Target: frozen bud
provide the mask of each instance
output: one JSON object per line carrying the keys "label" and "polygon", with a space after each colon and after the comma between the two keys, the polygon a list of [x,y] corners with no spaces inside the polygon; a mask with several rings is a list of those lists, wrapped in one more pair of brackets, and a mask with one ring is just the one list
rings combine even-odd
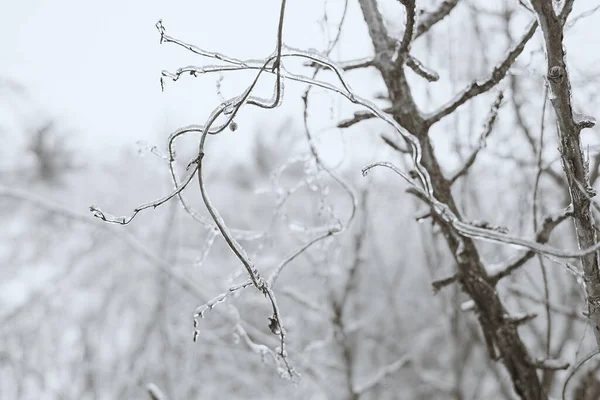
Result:
{"label": "frozen bud", "polygon": [[573,112],[573,119],[575,123],[578,127],[579,129],[590,128],[594,127],[596,123],[596,119],[593,117],[584,114]]}
{"label": "frozen bud", "polygon": [[596,196],[597,194],[597,192],[593,187],[589,186],[586,189],[587,195],[591,198]]}

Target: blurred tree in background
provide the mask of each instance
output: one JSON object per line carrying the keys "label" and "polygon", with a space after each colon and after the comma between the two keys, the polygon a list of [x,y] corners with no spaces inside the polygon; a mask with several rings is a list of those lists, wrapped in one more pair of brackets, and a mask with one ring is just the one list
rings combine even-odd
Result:
{"label": "blurred tree in background", "polygon": [[[41,111],[24,85],[2,78],[0,137],[19,136],[15,146],[0,149],[0,273],[0,399],[182,399],[203,398],[382,399],[537,399],[552,398],[599,399],[598,362],[583,356],[598,348],[598,253],[561,250],[595,246],[598,208],[594,200],[600,160],[593,118],[587,115],[598,109],[598,73],[575,46],[600,14],[590,2],[503,1],[491,4],[475,1],[362,0],[325,2],[323,19],[325,48],[307,51],[285,47],[285,2],[274,2],[282,10],[278,21],[260,21],[274,26],[275,52],[263,60],[242,61],[193,47],[157,24],[163,42],[182,46],[209,58],[216,64],[163,73],[163,85],[222,72],[225,82],[240,70],[250,70],[259,81],[268,81],[274,98],[256,92],[252,77],[247,90],[225,100],[215,106],[216,120],[200,114],[198,125],[159,133],[161,147],[140,142],[138,154],[126,149],[115,160],[91,167],[72,144],[73,133],[59,119]],[[288,97],[293,84],[306,89],[296,114],[281,120],[269,119],[254,133],[238,122],[237,112],[249,110],[262,118]],[[331,60],[347,29],[362,29],[375,50],[359,60]],[[242,135],[251,136],[250,156],[235,158],[233,150]],[[93,217],[75,206],[81,198],[94,199]],[[373,81],[371,93],[352,91],[345,85]],[[363,19],[348,19],[347,7],[359,7]],[[333,111],[344,95],[353,105]],[[369,163],[369,176],[359,173]]]}

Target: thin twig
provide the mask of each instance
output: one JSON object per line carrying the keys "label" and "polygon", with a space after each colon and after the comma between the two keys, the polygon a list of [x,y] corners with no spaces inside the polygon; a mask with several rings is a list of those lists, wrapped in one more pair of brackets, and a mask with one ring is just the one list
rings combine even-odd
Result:
{"label": "thin twig", "polygon": [[426,121],[429,126],[433,125],[444,117],[450,114],[470,99],[491,89],[503,79],[516,59],[522,52],[528,42],[533,36],[538,26],[537,20],[533,20],[530,24],[520,41],[510,50],[505,58],[496,66],[488,77],[481,81],[476,81],[472,83],[466,88],[455,96],[450,102],[444,105],[439,109],[425,116]]}
{"label": "thin twig", "polygon": [[456,274],[449,277],[442,279],[437,280],[432,282],[432,285],[434,293],[435,294],[444,287],[456,282],[458,279],[458,274],[457,276]]}
{"label": "thin twig", "polygon": [[167,400],[167,398],[165,394],[160,390],[158,386],[153,383],[151,383],[147,385],[147,389],[150,400]]}
{"label": "thin twig", "polygon": [[409,150],[406,149],[397,144],[394,140],[388,137],[383,134],[379,135],[383,141],[389,146],[395,150],[401,153],[409,153]]}
{"label": "thin twig", "polygon": [[[579,117],[573,110],[571,82],[567,68],[566,53],[564,45],[564,28],[566,19],[572,8],[573,0],[566,0],[558,17],[551,1],[531,0],[532,5],[537,15],[544,38],[544,45],[546,56],[546,77],[552,105],[555,112],[559,137],[561,160],[569,188],[574,211],[572,218],[579,248],[597,245],[597,234],[590,200],[587,164],[582,151],[580,134],[582,129],[592,125],[594,121],[587,117]],[[585,279],[589,320],[598,346],[600,346],[600,270],[598,254],[593,252],[585,255],[581,261]]]}
{"label": "thin twig", "polygon": [[592,15],[599,10],[600,10],[600,5],[597,5],[591,9],[584,12],[572,18],[565,26],[565,30],[572,28],[580,19],[586,18]]}
{"label": "thin twig", "polygon": [[329,230],[325,233],[318,236],[314,238],[296,250],[295,250],[281,261],[279,265],[275,268],[267,280],[267,284],[272,287],[275,283],[284,267],[305,251],[310,247],[316,243],[328,237],[332,236],[341,231],[336,227]]}
{"label": "thin twig", "polygon": [[[263,108],[274,108],[280,105],[282,100],[282,73],[281,62],[283,43],[282,39],[286,0],[282,0],[277,35],[277,49],[274,56],[265,60],[251,85],[245,90],[243,94],[226,101],[215,109],[201,129],[201,137],[196,161],[197,165],[194,169],[198,171],[198,180],[202,197],[206,207],[228,245],[245,267],[249,275],[251,283],[269,298],[273,309],[273,315],[270,326],[272,331],[280,336],[280,343],[279,354],[286,366],[287,371],[290,377],[294,377],[294,372],[288,362],[285,347],[285,333],[274,293],[262,278],[243,248],[237,241],[230,231],[209,197],[204,184],[203,173],[204,145],[208,134],[216,134],[224,130],[231,122],[242,106],[247,103]],[[260,77],[272,60],[274,60],[271,70],[276,74],[275,92],[272,100],[268,101],[250,96]],[[213,124],[220,115],[226,113],[227,121],[219,127],[212,128]],[[160,22],[157,26],[161,35],[161,42],[166,33]],[[235,64],[238,60],[227,58],[228,61]],[[248,286],[244,284],[237,288],[242,288]],[[226,295],[218,298],[223,300]],[[203,312],[202,308],[198,316]]]}
{"label": "thin twig", "polygon": [[[545,113],[548,94],[547,88],[549,87],[545,84],[540,126],[540,140],[536,157],[537,163],[537,171],[534,183],[533,193],[532,210],[533,225],[534,231],[538,230],[537,212],[538,200],[538,188],[542,172],[542,168],[544,141],[544,131]],[[545,303],[546,319],[546,357],[550,358],[551,341],[552,323],[549,300],[550,298],[547,271],[544,261],[541,255],[537,254],[538,259],[542,276]]]}
{"label": "thin twig", "polygon": [[225,301],[228,296],[253,284],[252,280],[248,279],[247,281],[241,284],[235,285],[230,287],[227,292],[222,293],[218,295],[204,304],[196,308],[194,312],[194,326],[195,330],[193,339],[194,343],[197,339],[199,332],[196,328],[198,328],[198,322],[197,318],[204,318],[204,314],[207,310],[211,310],[218,304]]}
{"label": "thin twig", "polygon": [[[365,120],[376,118],[376,116],[372,113],[364,111],[355,112],[353,118],[340,121],[337,125],[338,128],[347,128]],[[393,109],[388,107],[382,110],[388,114],[393,112]]]}
{"label": "thin twig", "polygon": [[549,359],[541,359],[537,360],[533,360],[532,363],[533,366],[539,369],[547,370],[551,371],[555,371],[568,369],[569,363],[561,360]]}
{"label": "thin twig", "polygon": [[491,108],[485,125],[484,130],[480,136],[478,146],[472,152],[467,159],[463,167],[458,171],[449,179],[450,185],[456,182],[457,179],[466,174],[474,163],[480,151],[487,146],[487,140],[493,129],[503,97],[503,92],[499,92],[497,97]]}
{"label": "thin twig", "polygon": [[406,59],[406,65],[409,67],[418,75],[430,82],[435,82],[439,80],[439,74],[435,71],[427,67],[420,61],[412,55],[408,55]]}
{"label": "thin twig", "polygon": [[[163,273],[174,283],[197,299],[208,299],[208,296],[195,284],[187,278],[175,272],[172,268],[172,264],[164,260],[152,252],[139,241],[130,234],[121,230],[112,229],[112,226],[105,224],[98,224],[96,220],[90,217],[86,214],[82,214],[71,210],[63,206],[31,193],[15,188],[10,188],[0,185],[0,197],[10,198],[26,202],[52,213],[75,222],[91,226],[108,232],[120,239],[125,243],[134,251],[139,254],[149,262],[152,267],[157,269]],[[259,329],[249,324],[248,328],[252,330],[252,334],[266,342],[270,339]],[[231,321],[233,320],[228,313],[219,311],[219,314]]]}
{"label": "thin twig", "polygon": [[568,374],[563,385],[562,390],[562,400],[566,400],[566,392],[567,386],[569,382],[574,375],[585,363],[598,354],[600,354],[600,349],[597,349],[586,355],[583,359],[578,362]]}
{"label": "thin twig", "polygon": [[419,37],[431,29],[432,25],[433,26],[446,17],[454,9],[458,2],[458,0],[445,0],[439,5],[437,9],[431,12],[423,14],[419,19],[419,23],[416,29],[415,38]]}
{"label": "thin twig", "polygon": [[354,386],[353,391],[358,395],[364,394],[366,392],[382,382],[386,377],[398,371],[408,363],[412,361],[411,355],[405,355],[393,363],[379,369],[373,376],[366,379],[366,381],[359,385]]}
{"label": "thin twig", "polygon": [[541,254],[547,257],[566,258],[580,258],[594,253],[600,249],[600,242],[583,249],[568,251],[527,239],[488,229],[477,227],[463,222],[444,204],[430,197],[421,189],[415,186],[411,178],[391,163],[387,162],[375,162],[363,168],[363,175],[367,175],[368,171],[373,168],[379,166],[389,168],[399,175],[412,186],[407,190],[428,203],[435,211],[438,216],[444,221],[453,227],[460,235],[475,239],[507,244],[528,249]]}
{"label": "thin twig", "polygon": [[405,0],[403,3],[405,7],[406,15],[406,20],[404,26],[404,31],[403,36],[398,48],[397,53],[397,65],[400,66],[405,62],[406,56],[410,51],[410,46],[414,37],[416,33],[416,17],[417,13],[416,0]]}
{"label": "thin twig", "polygon": [[555,313],[560,314],[572,319],[576,319],[582,322],[586,322],[587,320],[582,314],[582,313],[565,307],[561,305],[551,303],[545,299],[540,299],[532,295],[513,286],[509,286],[508,290],[515,295],[526,299],[536,303],[541,304],[548,308]]}

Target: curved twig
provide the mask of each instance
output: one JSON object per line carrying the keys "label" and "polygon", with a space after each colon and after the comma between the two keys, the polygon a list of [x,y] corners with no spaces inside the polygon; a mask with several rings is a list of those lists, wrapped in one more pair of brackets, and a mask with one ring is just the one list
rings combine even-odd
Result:
{"label": "curved twig", "polygon": [[414,184],[410,177],[389,162],[378,162],[369,165],[363,168],[363,175],[367,174],[369,170],[377,166],[385,167],[392,170],[413,186],[413,190],[423,199],[430,203],[435,212],[447,223],[451,225],[458,233],[464,236],[479,240],[484,240],[496,243],[501,243],[529,249],[544,255],[551,256],[558,258],[579,258],[591,254],[600,250],[600,242],[597,243],[587,248],[572,251],[568,251],[556,248],[552,246],[531,241],[531,240],[491,230],[470,225],[463,222],[450,210],[448,206],[430,197],[421,189]]}
{"label": "curved twig", "polygon": [[566,400],[566,392],[567,386],[569,382],[574,375],[583,365],[584,364],[596,355],[600,353],[600,349],[596,349],[587,355],[575,365],[571,371],[569,371],[562,388],[562,392],[561,396],[563,400]]}

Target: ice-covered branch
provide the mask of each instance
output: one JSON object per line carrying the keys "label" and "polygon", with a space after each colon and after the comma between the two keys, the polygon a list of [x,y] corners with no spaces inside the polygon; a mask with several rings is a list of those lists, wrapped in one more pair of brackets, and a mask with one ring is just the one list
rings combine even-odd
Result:
{"label": "ice-covered branch", "polygon": [[413,56],[409,55],[406,60],[406,65],[409,67],[418,75],[430,82],[435,82],[439,80],[439,74],[435,71],[425,66],[423,63]]}
{"label": "ice-covered branch", "polygon": [[487,140],[492,131],[503,97],[503,93],[500,92],[491,108],[483,131],[480,137],[478,145],[467,158],[467,159],[463,167],[450,178],[450,184],[453,184],[457,179],[466,174],[474,163],[480,151],[486,146]]}
{"label": "ice-covered branch", "polygon": [[[549,240],[551,232],[562,222],[566,220],[572,213],[572,209],[568,208],[554,215],[549,215],[544,218],[541,226],[535,234],[535,241],[539,243],[545,243]],[[491,279],[493,282],[497,282],[522,266],[536,254],[534,250],[531,250],[526,252],[512,261],[511,261],[506,265],[497,267],[492,271],[490,271]]]}
{"label": "ice-covered branch", "polygon": [[419,22],[416,29],[415,38],[420,36],[428,31],[437,23],[446,17],[454,9],[458,2],[458,0],[444,0],[438,7],[438,8],[430,12],[425,13],[419,17]]}
{"label": "ice-covered branch", "polygon": [[406,13],[406,20],[404,26],[404,31],[403,36],[398,48],[397,53],[397,62],[399,66],[403,64],[406,56],[410,51],[410,46],[412,41],[416,34],[417,13],[417,9],[416,0],[405,0],[403,3],[405,7]]}
{"label": "ice-covered branch", "polygon": [[423,200],[431,206],[437,216],[446,223],[450,225],[461,235],[469,238],[516,246],[529,249],[542,255],[565,259],[572,258],[580,258],[594,253],[600,250],[600,242],[583,249],[570,251],[561,249],[555,247],[532,241],[528,239],[514,236],[495,230],[478,227],[461,221],[447,206],[430,197],[422,190],[415,186],[410,177],[391,163],[387,162],[376,162],[363,168],[363,175],[366,175],[370,169],[379,166],[385,167],[390,169],[400,176],[412,186],[407,190]]}
{"label": "ice-covered branch", "polygon": [[[572,0],[566,0],[558,16],[552,3],[540,0],[531,0],[532,5],[537,15],[544,38],[547,66],[546,80],[549,87],[550,99],[555,112],[560,140],[560,149],[562,163],[569,188],[573,210],[573,219],[579,247],[591,249],[598,246],[596,229],[591,207],[592,205],[591,197],[595,195],[594,191],[589,189],[589,179],[588,162],[584,159],[580,137],[581,130],[593,124],[591,117],[580,117],[573,110],[570,76],[567,69],[566,52],[563,42],[564,38],[565,21],[572,8]],[[581,258],[585,278],[589,320],[592,325],[597,344],[600,348],[600,266],[597,252],[588,252]]]}
{"label": "ice-covered branch", "polygon": [[529,300],[535,303],[541,304],[549,307],[551,311],[565,316],[569,318],[576,319],[582,322],[586,322],[587,320],[582,313],[559,304],[555,304],[548,302],[544,299],[538,298],[518,288],[509,285],[508,289],[513,295]]}
{"label": "ice-covered branch", "polygon": [[163,393],[157,385],[153,383],[151,383],[147,385],[147,391],[150,398],[150,400],[168,400],[167,396]]}
{"label": "ice-covered branch", "polygon": [[451,101],[444,105],[439,109],[426,115],[425,118],[428,125],[432,125],[453,112],[459,107],[471,99],[491,89],[503,79],[514,62],[524,49],[528,41],[533,37],[538,25],[538,21],[532,21],[520,41],[511,49],[503,60],[495,66],[491,74],[483,80],[473,82],[466,88],[455,96]]}

